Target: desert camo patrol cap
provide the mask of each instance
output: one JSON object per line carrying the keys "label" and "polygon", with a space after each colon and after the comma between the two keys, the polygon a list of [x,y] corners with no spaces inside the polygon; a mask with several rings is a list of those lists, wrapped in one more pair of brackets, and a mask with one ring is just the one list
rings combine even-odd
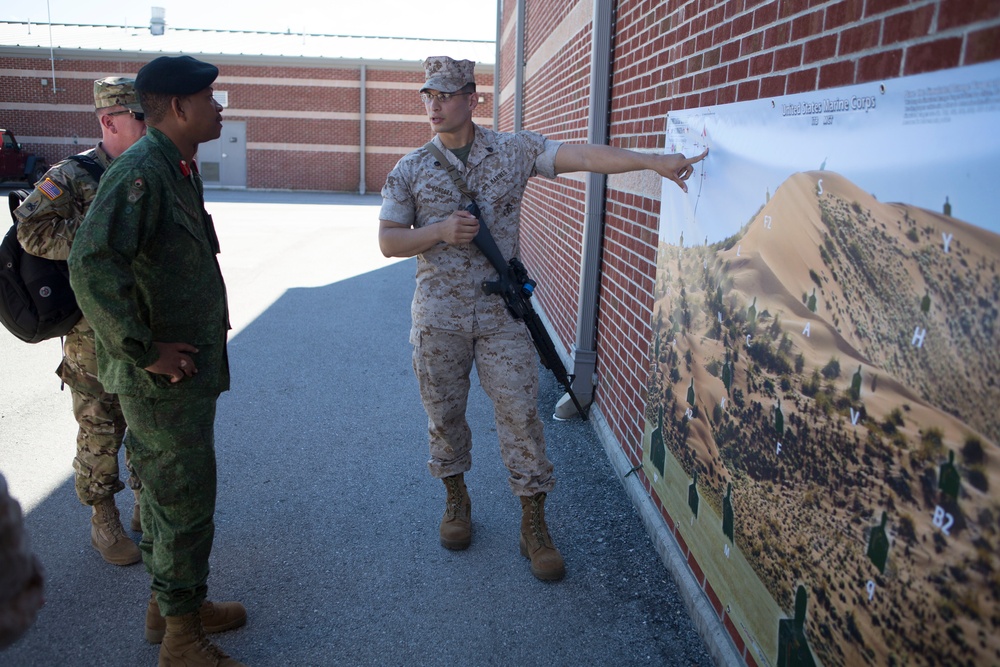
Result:
{"label": "desert camo patrol cap", "polygon": [[108,77],[94,81],[94,94],[95,110],[117,106],[122,106],[133,111],[141,113],[143,111],[134,87],[134,79],[123,77]]}
{"label": "desert camo patrol cap", "polygon": [[423,64],[426,80],[422,87],[421,92],[428,89],[446,93],[452,93],[471,83],[475,83],[474,74],[475,62],[467,60],[455,60],[447,56],[435,56],[426,58]]}

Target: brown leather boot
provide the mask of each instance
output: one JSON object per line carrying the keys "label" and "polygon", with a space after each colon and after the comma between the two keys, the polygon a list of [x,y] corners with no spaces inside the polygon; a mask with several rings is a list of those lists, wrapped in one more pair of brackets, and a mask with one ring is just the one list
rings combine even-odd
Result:
{"label": "brown leather boot", "polygon": [[448,549],[455,550],[465,550],[471,543],[471,503],[464,480],[464,474],[460,473],[456,475],[442,478],[447,490],[446,509],[441,522],[439,532],[441,545]]}
{"label": "brown leather boot", "polygon": [[167,616],[165,620],[166,631],[159,652],[158,667],[246,667],[246,665],[235,660],[209,641],[206,636],[198,611],[180,616]]}
{"label": "brown leather boot", "polygon": [[[244,625],[247,619],[247,614],[244,606],[238,602],[226,602],[214,603],[206,600],[199,609],[199,613],[204,631],[209,634],[222,632],[238,628]],[[166,623],[157,604],[155,592],[153,593],[147,607],[145,623],[145,639],[152,644],[158,644],[162,642],[166,628]]]}
{"label": "brown leather boot", "polygon": [[522,515],[519,546],[521,554],[530,559],[532,573],[536,578],[546,581],[554,581],[562,579],[566,573],[563,558],[554,545],[544,519],[544,503],[547,493],[539,493],[529,497],[520,497]]}
{"label": "brown leather boot", "polygon": [[130,528],[135,532],[142,532],[141,518],[140,513],[140,497],[141,489],[133,489],[135,500]]}
{"label": "brown leather boot", "polygon": [[141,561],[141,553],[138,547],[129,537],[125,535],[118,510],[112,498],[99,501],[93,507],[91,538],[92,545],[108,563],[125,566]]}

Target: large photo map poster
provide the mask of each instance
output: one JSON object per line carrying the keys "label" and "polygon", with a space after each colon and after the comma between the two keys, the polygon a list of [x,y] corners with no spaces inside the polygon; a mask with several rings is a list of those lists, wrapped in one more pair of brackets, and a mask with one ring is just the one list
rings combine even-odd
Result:
{"label": "large photo map poster", "polygon": [[760,665],[1000,665],[1000,152],[1000,64],[992,63],[862,85],[670,113],[665,150],[690,155],[711,149],[689,182],[687,195],[668,182],[663,190],[643,458],[643,472],[753,658]]}

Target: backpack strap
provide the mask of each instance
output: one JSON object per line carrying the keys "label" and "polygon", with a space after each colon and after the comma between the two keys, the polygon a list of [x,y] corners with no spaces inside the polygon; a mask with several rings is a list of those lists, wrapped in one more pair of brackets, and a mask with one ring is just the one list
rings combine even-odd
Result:
{"label": "backpack strap", "polygon": [[15,223],[17,222],[14,212],[20,205],[30,194],[27,190],[21,189],[17,190],[13,190],[8,193],[8,198],[10,213],[12,218]]}
{"label": "backpack strap", "polygon": [[79,154],[68,157],[67,160],[72,160],[76,162],[86,170],[95,180],[99,182],[105,170],[101,163],[92,157],[85,155]]}

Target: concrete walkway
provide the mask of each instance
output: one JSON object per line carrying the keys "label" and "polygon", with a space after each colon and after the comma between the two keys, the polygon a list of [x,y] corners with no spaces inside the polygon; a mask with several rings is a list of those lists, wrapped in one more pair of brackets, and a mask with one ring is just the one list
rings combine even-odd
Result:
{"label": "concrete walkway", "polygon": [[[437,528],[443,508],[444,486],[427,474],[426,424],[412,372],[408,340],[415,260],[387,261],[376,248],[378,197],[210,191],[208,207],[218,227],[234,325],[230,347],[234,387],[220,399],[216,431],[219,477],[217,528],[208,593],[213,600],[238,599],[249,609],[248,626],[216,637],[217,643],[234,657],[252,666],[711,665],[713,661],[687,612],[684,601],[589,421],[553,422],[549,416],[560,392],[544,368],[541,401],[549,447],[559,481],[547,505],[550,529],[567,562],[567,579],[553,584],[536,581],[518,551],[519,504],[509,490],[499,456],[491,405],[475,381],[468,412],[475,440],[475,465],[467,477],[473,502],[474,542],[466,552],[449,552],[438,545]],[[105,564],[89,543],[89,511],[76,500],[72,480],[75,429],[68,390],[61,393],[54,371],[60,356],[58,340],[30,347],[0,329],[0,469],[26,512],[28,531],[46,569],[46,604],[32,630],[0,656],[2,666],[155,665],[158,651],[142,639],[149,580],[141,564],[123,568]],[[131,516],[132,494],[117,495],[122,516]]]}

